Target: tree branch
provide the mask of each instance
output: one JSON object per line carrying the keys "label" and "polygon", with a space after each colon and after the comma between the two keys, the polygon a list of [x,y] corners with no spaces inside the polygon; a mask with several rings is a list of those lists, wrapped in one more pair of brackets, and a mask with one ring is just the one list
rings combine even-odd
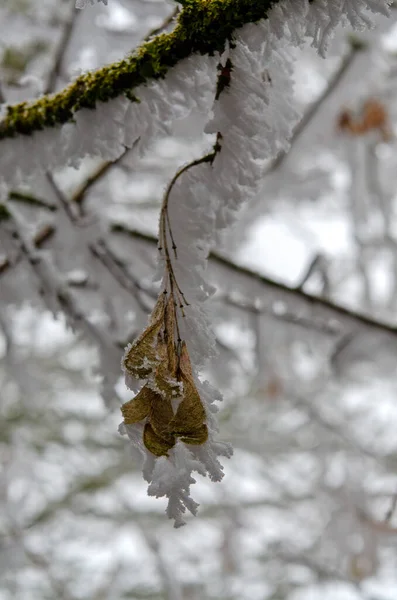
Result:
{"label": "tree branch", "polygon": [[65,52],[68,46],[80,11],[74,7],[71,14],[71,15],[63,29],[62,35],[54,59],[53,66],[48,75],[44,91],[45,95],[51,93],[55,87],[57,79],[60,75]]}
{"label": "tree branch", "polygon": [[336,72],[332,77],[322,94],[312,103],[295,128],[291,137],[289,150],[281,151],[271,164],[265,175],[265,177],[280,168],[285,159],[288,155],[293,145],[297,143],[304,131],[310,124],[323,104],[329,97],[342,80],[352,64],[358,52],[364,49],[365,47],[351,41],[350,50],[343,59],[339,67]]}
{"label": "tree branch", "polygon": [[[337,305],[330,301],[307,294],[300,289],[293,288],[257,273],[245,267],[236,264],[229,259],[215,252],[211,252],[209,258],[212,263],[225,268],[265,287],[268,292],[273,295],[274,301],[281,301],[292,305],[297,313],[300,309],[310,313],[312,319],[320,319],[324,324],[327,320],[335,323],[335,332],[346,332],[345,327],[347,325],[352,328],[358,328],[373,332],[383,333],[397,338],[397,327],[390,324],[376,320],[346,308]],[[112,232],[119,233],[153,244],[158,244],[155,236],[130,229],[120,224],[114,224],[110,227]],[[316,312],[321,314],[317,316]]]}
{"label": "tree branch", "polygon": [[6,117],[0,122],[0,139],[12,137],[17,134],[30,135],[47,127],[53,127],[72,121],[76,112],[84,108],[95,109],[97,102],[105,102],[124,94],[133,101],[140,101],[132,93],[137,87],[153,79],[164,78],[169,69],[192,54],[211,55],[224,50],[226,42],[233,38],[234,31],[247,23],[254,23],[262,19],[266,19],[269,11],[280,0],[212,0],[210,4],[199,0],[183,0],[183,11],[179,14],[176,27],[172,32],[160,35],[149,41],[145,42],[129,56],[120,61],[79,77],[69,86],[55,95],[42,97],[30,103],[24,102],[7,107]]}

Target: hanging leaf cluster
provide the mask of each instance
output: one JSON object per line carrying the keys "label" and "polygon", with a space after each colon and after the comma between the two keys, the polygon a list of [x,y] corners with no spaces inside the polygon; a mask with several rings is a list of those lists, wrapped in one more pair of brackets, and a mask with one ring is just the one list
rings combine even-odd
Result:
{"label": "hanging leaf cluster", "polygon": [[[186,343],[176,338],[177,324],[175,304],[172,294],[167,298],[167,293],[161,293],[153,310],[147,327],[133,344],[128,348],[124,360],[124,366],[127,373],[138,379],[148,379],[136,397],[124,404],[121,408],[125,424],[130,425],[145,420],[143,439],[145,447],[156,456],[168,455],[168,451],[174,446],[178,438],[188,444],[204,444],[208,437],[208,430],[205,421],[205,410],[195,384]],[[174,405],[179,403],[174,413]]]}

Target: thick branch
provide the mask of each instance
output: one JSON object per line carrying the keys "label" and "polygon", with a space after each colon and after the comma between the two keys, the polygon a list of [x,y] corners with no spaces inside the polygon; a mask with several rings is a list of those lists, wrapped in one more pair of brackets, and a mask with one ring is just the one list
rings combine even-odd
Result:
{"label": "thick branch", "polygon": [[133,92],[138,86],[152,79],[163,78],[169,69],[185,58],[195,53],[213,55],[217,52],[222,52],[227,41],[232,39],[234,31],[247,23],[255,22],[265,18],[273,5],[277,4],[280,0],[213,0],[206,2],[199,0],[183,0],[183,11],[179,14],[176,28],[170,33],[160,35],[144,43],[128,57],[121,61],[104,67],[96,71],[81,76],[63,91],[51,96],[44,96],[30,103],[24,102],[8,107],[6,117],[0,123],[0,140],[20,134],[29,135],[36,131],[70,122],[76,112],[84,108],[94,109],[97,102],[106,102],[123,94],[127,95],[132,101],[138,101]]}

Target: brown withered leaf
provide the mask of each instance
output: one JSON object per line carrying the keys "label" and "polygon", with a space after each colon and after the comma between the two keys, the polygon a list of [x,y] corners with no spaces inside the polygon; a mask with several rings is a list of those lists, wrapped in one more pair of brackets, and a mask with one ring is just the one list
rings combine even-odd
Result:
{"label": "brown withered leaf", "polygon": [[146,384],[140,391],[135,398],[127,402],[121,406],[121,411],[123,415],[125,424],[131,424],[136,423],[147,417],[149,415],[152,403],[152,400],[154,393]]}
{"label": "brown withered leaf", "polygon": [[200,427],[186,435],[180,438],[183,443],[198,445],[203,444],[207,441],[208,437],[208,430],[207,425],[203,423]]}
{"label": "brown withered leaf", "polygon": [[158,394],[154,394],[151,404],[149,419],[151,425],[157,435],[166,440],[172,441],[173,437],[169,431],[169,425],[174,415],[170,398],[164,398]]}
{"label": "brown withered leaf", "polygon": [[152,426],[147,422],[144,429],[143,439],[145,447],[153,454],[157,456],[167,456],[169,451],[175,444],[175,439],[172,438],[168,441],[161,437],[157,435]]}
{"label": "brown withered leaf", "polygon": [[[161,340],[158,343],[157,350],[157,354],[159,358],[159,363],[155,370],[154,380],[155,380],[156,387],[164,398],[176,398],[179,394],[180,384],[176,379],[176,367],[173,372],[170,370],[169,363],[169,355],[168,348],[165,342]],[[177,361],[177,357],[175,353],[175,358]]]}
{"label": "brown withered leaf", "polygon": [[200,428],[206,418],[205,411],[196,387],[183,374],[182,378],[184,389],[183,398],[179,405],[175,415],[170,423],[170,431],[176,435],[181,436],[188,436],[193,432]]}
{"label": "brown withered leaf", "polygon": [[140,379],[146,378],[153,370],[153,365],[158,363],[157,352],[158,335],[164,323],[165,307],[165,294],[161,293],[158,299],[151,315],[148,327],[141,334],[128,351],[124,359],[124,364],[127,371],[134,377]]}
{"label": "brown withered leaf", "polygon": [[175,415],[170,423],[169,428],[170,432],[177,436],[186,437],[194,436],[197,431],[200,438],[202,426],[206,418],[204,407],[202,403],[194,381],[190,360],[186,344],[183,342],[181,350],[180,363],[180,375],[183,385],[183,398],[179,405]]}

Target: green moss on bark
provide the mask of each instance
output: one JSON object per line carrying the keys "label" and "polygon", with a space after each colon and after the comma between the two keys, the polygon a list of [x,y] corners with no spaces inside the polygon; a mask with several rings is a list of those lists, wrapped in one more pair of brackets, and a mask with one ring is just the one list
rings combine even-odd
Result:
{"label": "green moss on bark", "polygon": [[169,69],[185,58],[195,53],[213,55],[217,52],[222,52],[227,41],[232,41],[234,31],[247,23],[254,23],[267,16],[269,9],[280,0],[183,0],[183,10],[179,15],[176,27],[171,33],[162,34],[142,45],[124,60],[83,75],[62,91],[51,96],[44,96],[31,103],[25,102],[9,106],[5,117],[0,123],[0,139],[14,136],[18,134],[28,135],[45,128],[63,124],[72,120],[75,113],[83,108],[94,109],[97,102],[106,102],[123,94],[132,101],[139,101],[134,92],[138,86],[153,79],[163,78]]}

